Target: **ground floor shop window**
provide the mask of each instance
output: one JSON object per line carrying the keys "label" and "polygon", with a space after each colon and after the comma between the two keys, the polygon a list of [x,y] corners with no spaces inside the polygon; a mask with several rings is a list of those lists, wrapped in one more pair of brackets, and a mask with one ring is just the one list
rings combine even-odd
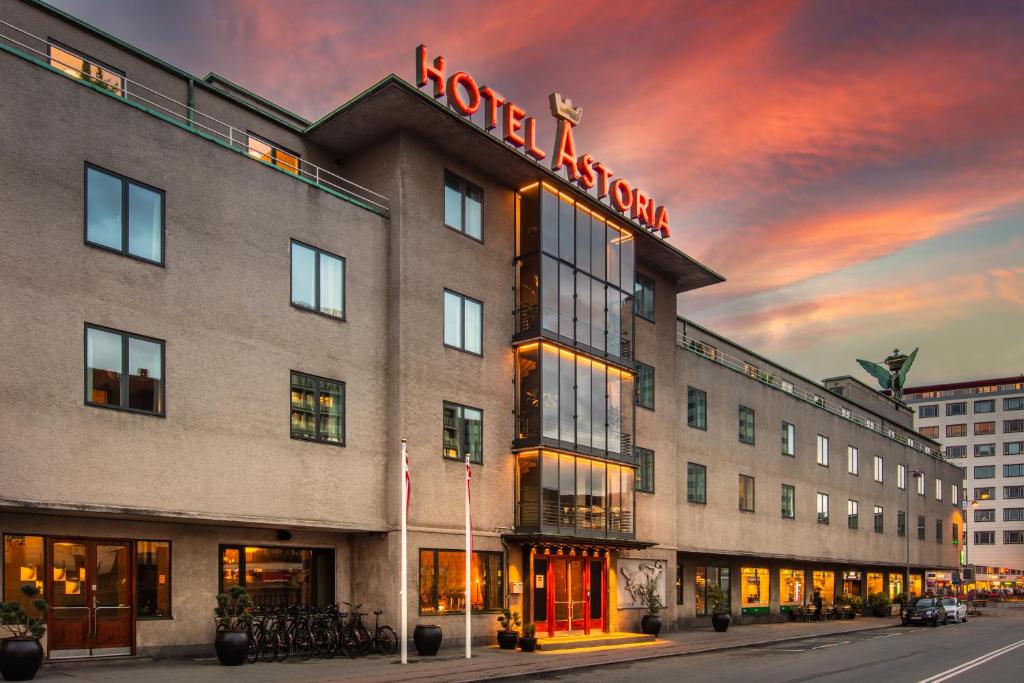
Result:
{"label": "ground floor shop window", "polygon": [[40,591],[44,591],[45,557],[43,536],[4,535],[4,547],[3,551],[4,569],[3,601],[18,601],[31,615],[35,612],[30,607],[31,600],[20,591],[23,585],[35,585]]}
{"label": "ground floor shop window", "polygon": [[695,574],[696,602],[696,615],[710,615],[713,606],[708,599],[708,586],[718,585],[721,589],[723,594],[723,611],[730,612],[730,567],[698,566]]}
{"label": "ground floor shop window", "polygon": [[[431,613],[442,614],[465,613],[465,551],[435,550],[419,550],[419,612],[425,614]],[[503,585],[502,554],[498,552],[473,552],[471,567],[471,607],[473,611],[494,611],[502,608]]]}
{"label": "ground floor shop window", "polygon": [[782,611],[789,611],[795,606],[802,605],[805,601],[805,574],[803,569],[780,569],[780,602]]}
{"label": "ground floor shop window", "polygon": [[171,572],[170,541],[137,541],[136,546],[136,613],[138,618],[171,618]]}
{"label": "ground floor shop window", "polygon": [[769,610],[769,570],[765,568],[751,568],[745,567],[741,569],[742,585],[742,613],[747,614],[767,614]]}
{"label": "ground floor shop window", "polygon": [[910,574],[910,596],[918,596],[922,595],[922,576],[919,574]]}
{"label": "ground floor shop window", "polygon": [[890,599],[893,599],[900,594],[904,592],[904,582],[902,574],[894,573],[889,573],[889,593]]}
{"label": "ground floor shop window", "polygon": [[884,584],[883,574],[879,573],[869,573],[867,575],[867,588],[868,596],[878,593],[882,593]]}
{"label": "ground floor shop window", "polygon": [[324,607],[334,602],[334,551],[330,549],[319,549],[284,547],[221,546],[220,558],[221,562],[220,587],[221,592],[233,585],[245,586],[255,606],[262,607],[286,607],[292,605]]}
{"label": "ground floor shop window", "polygon": [[820,593],[823,605],[830,605],[834,603],[835,595],[834,572],[824,571],[814,571],[812,575],[812,586],[814,591]]}

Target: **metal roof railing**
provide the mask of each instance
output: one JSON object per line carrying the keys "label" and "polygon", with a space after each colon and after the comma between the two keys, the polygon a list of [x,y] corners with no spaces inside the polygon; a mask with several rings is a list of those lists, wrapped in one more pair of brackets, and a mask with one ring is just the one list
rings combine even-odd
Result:
{"label": "metal roof railing", "polygon": [[692,338],[679,331],[677,335],[677,345],[704,358],[725,366],[758,381],[833,414],[940,461],[945,461],[940,449],[933,448],[929,444],[915,439],[884,425],[882,422],[857,414],[844,406],[823,396],[805,390],[777,375],[764,371],[749,363],[722,352],[698,339]]}
{"label": "metal roof railing", "polygon": [[[56,59],[50,53],[50,46],[74,55],[74,49],[47,40],[0,19],[0,25],[9,31],[0,31],[0,40],[24,50],[68,77],[88,86],[106,90],[110,94],[208,137],[288,175],[301,178],[318,187],[359,201],[378,213],[387,215],[389,210],[387,197],[299,157],[296,163],[266,161],[264,149],[268,147],[289,159],[296,159],[295,153],[259,139],[260,149],[250,147],[250,136],[247,131],[237,128],[197,109],[189,103],[184,103],[151,88],[120,73],[112,72],[108,74],[120,80],[120,87],[113,86],[108,82],[100,86],[93,72],[85,70],[91,66],[104,67],[91,61],[88,57],[80,56],[82,67]],[[7,34],[14,31],[20,39]],[[37,47],[22,41],[34,42]]]}

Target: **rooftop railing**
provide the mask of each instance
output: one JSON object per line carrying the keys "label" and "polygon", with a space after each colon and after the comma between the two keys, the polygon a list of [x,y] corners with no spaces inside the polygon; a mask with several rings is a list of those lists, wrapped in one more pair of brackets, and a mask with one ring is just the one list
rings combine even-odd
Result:
{"label": "rooftop railing", "polygon": [[[274,146],[265,140],[251,138],[247,131],[235,127],[197,109],[190,103],[184,103],[157,91],[119,72],[104,71],[104,65],[90,61],[88,57],[73,55],[81,65],[55,57],[51,52],[51,46],[64,54],[72,54],[74,49],[44,39],[0,19],[0,44],[6,44],[16,51],[50,66],[55,71],[88,86],[107,93],[212,139],[288,175],[300,178],[323,190],[356,200],[376,212],[386,216],[389,210],[388,198],[295,155],[292,151]],[[273,159],[269,158],[268,148],[274,151]]]}
{"label": "rooftop railing", "polygon": [[[677,335],[677,345],[709,360],[730,368],[775,389],[782,391],[833,414],[940,461],[944,461],[941,451],[891,428],[873,419],[857,414],[844,406],[821,395],[807,391],[782,378],[723,352],[679,331]],[[822,392],[828,392],[823,387]]]}

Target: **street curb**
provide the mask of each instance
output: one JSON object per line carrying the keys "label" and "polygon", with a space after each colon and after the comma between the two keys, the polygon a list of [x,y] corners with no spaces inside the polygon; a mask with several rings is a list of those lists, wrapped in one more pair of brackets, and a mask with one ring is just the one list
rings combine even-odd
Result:
{"label": "street curb", "polygon": [[823,637],[879,630],[901,626],[901,624],[886,624],[886,625],[861,629],[833,631],[808,635],[790,636],[732,645],[707,647],[679,652],[658,652],[611,661],[605,661],[598,663],[582,663],[573,665],[559,666],[529,672],[502,674],[494,674],[478,678],[459,678],[460,683],[475,683],[479,681],[520,679],[535,676],[590,669],[608,666],[673,657],[680,657],[748,648],[769,644],[789,642],[818,637]]}

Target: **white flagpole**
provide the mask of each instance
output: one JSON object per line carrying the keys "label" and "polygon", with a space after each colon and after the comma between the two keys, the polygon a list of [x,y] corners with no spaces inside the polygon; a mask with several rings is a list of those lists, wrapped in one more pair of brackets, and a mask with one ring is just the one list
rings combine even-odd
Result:
{"label": "white flagpole", "polygon": [[408,658],[408,611],[407,588],[408,580],[407,571],[407,517],[408,493],[408,471],[407,448],[406,439],[401,439],[401,481],[400,485],[401,497],[400,523],[401,529],[400,606],[401,619],[400,632],[400,655],[402,664],[407,664]]}
{"label": "white flagpole", "polygon": [[465,541],[466,545],[465,562],[465,580],[466,584],[465,605],[465,659],[471,659],[471,558],[472,552],[471,519],[470,506],[471,502],[470,493],[471,471],[467,453],[466,468],[465,517]]}

